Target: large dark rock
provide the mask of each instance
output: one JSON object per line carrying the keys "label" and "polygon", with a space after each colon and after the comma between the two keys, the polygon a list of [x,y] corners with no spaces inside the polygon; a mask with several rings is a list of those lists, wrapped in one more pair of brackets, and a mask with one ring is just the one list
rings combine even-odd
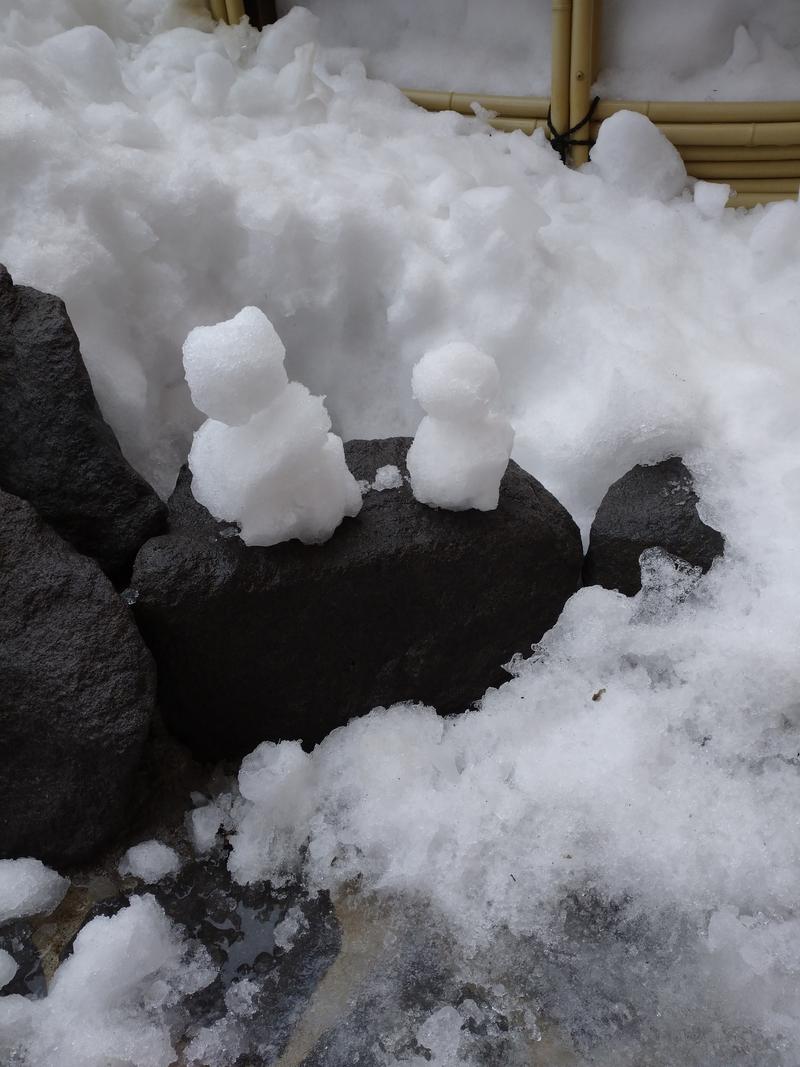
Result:
{"label": "large dark rock", "polygon": [[119,827],[145,739],[154,702],[155,682],[152,660],[137,631],[131,613],[93,560],[78,554],[41,520],[29,503],[0,491],[0,794],[0,857],[35,856],[58,866],[87,857]]}
{"label": "large dark rock", "polygon": [[659,547],[706,572],[715,558],[724,552],[723,536],[701,520],[696,507],[698,499],[691,474],[679,458],[674,457],[653,465],[637,465],[609,488],[593,522],[583,575],[584,585],[600,585],[632,596],[641,589],[640,554],[647,549]]}
{"label": "large dark rock", "polygon": [[80,552],[92,556],[115,582],[126,580],[138,547],[165,527],[165,508],[152,489],[129,465],[97,405],[76,337],[62,300],[25,286],[14,286],[6,269],[0,264],[0,487],[31,502],[45,519]]}
{"label": "large dark rock", "polygon": [[[525,653],[555,623],[565,602],[578,586],[582,553],[578,529],[563,507],[531,476],[511,462],[503,481],[496,512],[449,512],[418,505],[408,488],[368,492],[359,517],[345,520],[329,542],[318,547],[289,542],[269,548],[246,548],[230,525],[216,523],[192,497],[188,472],[183,473],[170,504],[170,532],[145,544],[136,561],[132,582],[136,617],[157,661],[166,724],[197,752],[212,758],[246,753],[264,739],[301,739],[309,746],[356,715],[403,700],[426,702],[444,713],[460,711],[507,677],[501,666],[516,652]],[[357,478],[373,479],[377,467],[392,463],[404,470],[409,439],[397,438],[378,441],[353,441],[346,446],[347,461]]]}

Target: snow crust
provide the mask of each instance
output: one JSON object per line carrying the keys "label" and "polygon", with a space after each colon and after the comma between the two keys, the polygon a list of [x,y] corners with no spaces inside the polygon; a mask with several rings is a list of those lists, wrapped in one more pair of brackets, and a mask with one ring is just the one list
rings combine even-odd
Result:
{"label": "snow crust", "polygon": [[0,859],[0,924],[19,918],[41,914],[49,914],[61,902],[69,887],[70,881],[34,858]]}
{"label": "snow crust", "polygon": [[180,858],[174,849],[157,840],[149,840],[127,849],[119,864],[119,871],[123,876],[130,875],[149,884],[157,883],[168,875],[176,873],[180,867]]}
{"label": "snow crust", "polygon": [[184,345],[184,363],[194,403],[211,417],[196,431],[189,456],[193,494],[216,518],[239,522],[245,544],[267,546],[295,538],[311,544],[326,541],[346,516],[355,516],[361,508],[361,492],[345,461],[342,440],[330,432],[331,422],[322,397],[315,397],[300,383],[288,381],[283,365],[285,350],[271,323],[259,308],[247,307],[229,321],[191,331]]}
{"label": "snow crust", "polygon": [[78,933],[72,952],[57,969],[45,998],[32,1001],[20,995],[0,996],[0,1052],[12,1057],[9,1062],[50,1067],[108,1067],[110,1063],[140,1067],[170,1067],[176,1056],[169,1028],[181,999],[207,986],[217,974],[205,949],[188,943],[179,929],[171,922],[152,896],[136,897],[113,917],[96,917]]}
{"label": "snow crust", "polygon": [[426,412],[406,457],[414,497],[422,503],[451,510],[475,509],[486,511],[496,509],[499,497],[499,487],[513,447],[514,432],[509,422],[490,408],[499,390],[500,379],[496,361],[473,345],[462,342],[453,342],[424,354],[412,373],[413,394]]}
{"label": "snow crust", "polygon": [[[581,1036],[572,1062],[625,1066],[795,1067],[800,1055],[797,807],[800,489],[797,334],[799,206],[790,202],[748,212],[712,211],[699,184],[672,200],[636,195],[596,174],[567,172],[540,137],[494,134],[478,120],[422,113],[348,56],[316,47],[314,18],[299,10],[262,36],[149,0],[102,5],[25,0],[1,8],[0,257],[18,280],[65,296],[102,406],[132,461],[167,492],[201,420],[184,379],[180,348],[191,328],[226,321],[244,307],[260,307],[285,343],[287,375],[325,396],[332,422],[344,437],[412,434],[422,414],[407,385],[418,355],[463,336],[494,357],[500,372],[499,406],[510,414],[517,459],[564,502],[585,532],[608,485],[633,465],[680,453],[695,475],[704,519],[726,534],[726,557],[702,578],[657,555],[644,558],[644,587],[634,600],[592,587],[574,595],[554,630],[514,662],[509,682],[464,717],[447,720],[418,705],[379,710],[332,735],[310,755],[295,741],[259,749],[242,764],[238,787],[219,807],[234,817],[232,868],[240,880],[301,878],[335,892],[356,882],[402,918],[410,900],[424,902],[474,981],[493,987],[514,982],[563,1032]],[[88,925],[44,1001],[0,997],[0,1049],[21,1049],[29,1064],[171,1063],[168,1016],[206,973],[151,904],[134,902],[126,912]],[[686,69],[676,93],[700,71],[710,94],[732,37],[709,29],[747,19],[760,49],[774,30],[796,50],[794,4],[647,5],[650,30],[632,77],[668,69],[670,35],[680,13]],[[457,1020],[442,1004],[423,1032],[443,1058]],[[251,451],[261,427],[229,427]],[[780,94],[796,97],[794,51]],[[313,433],[329,433],[320,400]]]}

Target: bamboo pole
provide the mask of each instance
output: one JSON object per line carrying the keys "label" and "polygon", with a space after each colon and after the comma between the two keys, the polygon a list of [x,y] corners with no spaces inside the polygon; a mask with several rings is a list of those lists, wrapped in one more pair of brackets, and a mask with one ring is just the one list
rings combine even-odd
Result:
{"label": "bamboo pole", "polygon": [[754,193],[737,193],[730,197],[727,203],[727,207],[734,208],[751,208],[758,205],[792,199],[797,199],[789,194],[781,193],[752,192]]}
{"label": "bamboo pole", "polygon": [[225,4],[225,0],[210,0],[210,6],[212,17],[219,22],[227,22],[227,12]]}
{"label": "bamboo pole", "polygon": [[768,178],[773,179],[787,179],[796,178],[800,181],[800,158],[794,160],[774,161],[749,161],[687,162],[687,170],[693,176],[704,179],[715,180]]}
{"label": "bamboo pole", "polygon": [[679,146],[679,151],[685,162],[700,161],[698,162],[776,161],[800,160],[800,144],[794,146],[776,147],[777,146],[747,147],[689,146]]}
{"label": "bamboo pole", "polygon": [[591,79],[593,84],[596,81],[599,75],[602,63],[601,48],[601,32],[603,8],[603,0],[594,0],[593,11],[592,34],[592,72]]}
{"label": "bamboo pole", "polygon": [[622,110],[634,111],[645,115],[656,123],[779,123],[800,121],[800,101],[745,101],[739,102],[719,101],[707,102],[663,101],[601,100],[595,112],[597,120],[603,120]]}
{"label": "bamboo pole", "polygon": [[472,104],[476,103],[487,110],[493,111],[505,117],[534,118],[545,118],[548,110],[548,99],[541,97],[520,97],[448,92],[428,90],[404,89],[405,95],[415,104],[433,112],[450,110],[466,115],[474,114]]}
{"label": "bamboo pole", "polygon": [[729,185],[735,192],[748,193],[755,193],[759,192],[770,193],[783,193],[796,196],[800,190],[800,177],[793,180],[777,178],[773,179],[761,177],[750,179],[716,179]]}
{"label": "bamboo pole", "polygon": [[225,4],[227,13],[227,21],[232,25],[238,25],[239,21],[245,16],[244,4],[243,0],[225,0]]}
{"label": "bamboo pole", "polygon": [[[569,109],[569,128],[575,127],[587,116],[590,100],[592,61],[592,30],[593,0],[573,0],[570,70]],[[575,166],[579,166],[587,162],[589,157],[589,146],[574,145],[572,149],[572,161]],[[584,139],[589,137],[589,123],[575,131],[575,139]]]}
{"label": "bamboo pole", "polygon": [[[699,146],[739,147],[795,145],[800,143],[800,122],[782,122],[778,123],[707,123],[657,124],[662,133],[676,146],[690,145]],[[600,123],[592,123],[592,136],[596,136]]]}
{"label": "bamboo pole", "polygon": [[552,0],[551,51],[551,97],[550,101],[551,121],[554,129],[559,133],[564,133],[569,127],[570,70],[572,22],[572,0]]}

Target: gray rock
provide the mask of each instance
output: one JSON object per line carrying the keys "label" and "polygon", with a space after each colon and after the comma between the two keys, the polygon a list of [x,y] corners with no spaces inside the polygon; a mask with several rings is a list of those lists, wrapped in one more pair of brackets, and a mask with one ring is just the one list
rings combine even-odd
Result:
{"label": "gray rock", "polygon": [[50,525],[79,551],[93,557],[110,577],[119,582],[126,582],[136,552],[144,541],[162,531],[165,521],[165,508],[153,490],[130,466],[97,405],[76,337],[62,300],[23,286],[14,286],[6,269],[0,264],[0,487],[31,502]]}
{"label": "gray rock", "polygon": [[35,856],[58,866],[88,858],[120,825],[145,739],[154,702],[155,681],[152,661],[137,631],[131,613],[93,560],[77,553],[43,522],[29,503],[0,491],[0,802],[0,857]]}
{"label": "gray rock", "polygon": [[[244,754],[263,740],[300,739],[310,746],[354,716],[404,700],[425,702],[443,713],[462,711],[487,690],[508,678],[502,667],[514,653],[526,653],[554,623],[579,582],[582,554],[578,529],[562,505],[533,478],[512,462],[504,476],[498,510],[453,512],[428,508],[415,501],[407,484],[398,490],[368,491],[359,517],[345,520],[328,543],[317,547],[290,542],[268,548],[246,548],[230,525],[216,523],[192,497],[189,472],[183,473],[170,504],[170,533],[146,543],[136,560],[130,596],[139,625],[158,662],[163,712],[168,726],[199,754],[214,758]],[[409,439],[397,438],[346,444],[347,461],[356,478],[372,480],[378,467],[391,463],[404,470]]]}
{"label": "gray rock", "polygon": [[592,523],[589,547],[584,565],[583,580],[585,585],[600,585],[633,596],[641,589],[640,555],[648,548],[661,548],[705,572],[724,551],[724,537],[700,519],[696,506],[698,499],[691,474],[680,458],[674,457],[653,465],[637,465],[609,488]]}

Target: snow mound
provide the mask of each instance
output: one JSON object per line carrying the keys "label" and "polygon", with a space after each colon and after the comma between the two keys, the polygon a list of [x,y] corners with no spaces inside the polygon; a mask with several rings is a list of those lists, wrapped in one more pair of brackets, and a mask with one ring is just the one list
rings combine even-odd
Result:
{"label": "snow mound", "polygon": [[[197,430],[189,457],[193,494],[216,518],[239,522],[245,544],[269,546],[295,537],[309,544],[327,541],[345,516],[355,516],[361,508],[361,492],[345,461],[341,438],[329,432],[331,423],[322,397],[312,396],[304,385],[288,381],[283,365],[284,348],[267,317],[255,307],[245,309],[232,320],[191,332],[183,349],[186,373],[196,406],[218,413]],[[236,421],[224,421],[225,412]]]}
{"label": "snow mound", "polygon": [[70,882],[35,858],[0,859],[0,924],[18,918],[40,914],[49,914],[61,902],[69,887]]}
{"label": "snow mound", "polygon": [[168,875],[176,873],[180,867],[180,858],[172,848],[156,840],[150,840],[131,847],[123,856],[119,864],[119,870],[122,875],[131,875],[149,884],[154,884]]}
{"label": "snow mound", "polygon": [[606,181],[621,188],[630,195],[645,197],[652,200],[667,201],[679,195],[687,184],[687,172],[679,152],[647,117],[636,112],[619,111],[601,124],[597,139],[589,155],[594,169]]}
{"label": "snow mound", "polygon": [[496,509],[499,498],[499,487],[513,447],[514,433],[510,423],[490,409],[499,389],[500,377],[495,360],[471,344],[455,342],[427,352],[415,367],[412,376],[412,391],[426,412],[408,452],[407,461],[414,497],[424,504],[455,510],[474,508],[484,511]]}
{"label": "snow mound", "polygon": [[137,1067],[168,1067],[176,1060],[169,1027],[181,999],[207,986],[217,974],[205,949],[190,946],[151,895],[133,898],[129,905],[111,917],[96,917],[78,933],[71,955],[58,967],[45,999],[31,1000],[17,994],[0,998],[0,1053],[6,1053],[10,1062],[51,1067],[108,1067],[109,1063],[133,1064]]}

